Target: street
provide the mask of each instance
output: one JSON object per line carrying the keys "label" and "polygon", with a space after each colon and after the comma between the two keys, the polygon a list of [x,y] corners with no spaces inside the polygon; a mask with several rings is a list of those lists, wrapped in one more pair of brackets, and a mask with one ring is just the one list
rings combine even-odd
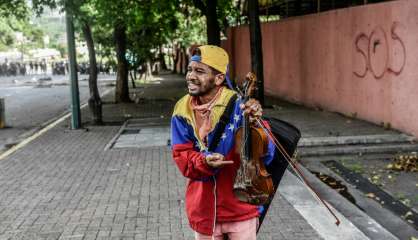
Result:
{"label": "street", "polygon": [[[0,129],[0,151],[4,148],[12,145],[19,141],[22,136],[29,131],[35,129],[47,121],[60,115],[69,109],[71,103],[70,94],[70,87],[68,83],[67,76],[40,76],[35,77],[35,80],[33,76],[5,77],[0,79],[0,98],[5,98],[5,103],[6,129]],[[89,94],[88,84],[86,75],[79,76],[80,98],[81,105],[87,101]],[[99,91],[102,93],[110,82],[113,76],[99,76]],[[42,81],[36,79],[50,77],[52,80]]]}

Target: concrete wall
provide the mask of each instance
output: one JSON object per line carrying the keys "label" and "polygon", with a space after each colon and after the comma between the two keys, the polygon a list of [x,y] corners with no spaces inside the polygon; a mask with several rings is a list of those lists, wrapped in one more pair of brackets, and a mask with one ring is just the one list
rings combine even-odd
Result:
{"label": "concrete wall", "polygon": [[[327,110],[340,112],[349,115],[355,114],[360,118],[380,124],[383,122],[388,123],[393,127],[418,136],[418,0],[399,0],[390,2],[343,9],[262,24],[265,89],[266,93],[310,106],[318,106]],[[250,59],[249,36],[247,25],[228,29],[228,40],[222,44],[231,55],[232,73],[241,80],[250,69]]]}

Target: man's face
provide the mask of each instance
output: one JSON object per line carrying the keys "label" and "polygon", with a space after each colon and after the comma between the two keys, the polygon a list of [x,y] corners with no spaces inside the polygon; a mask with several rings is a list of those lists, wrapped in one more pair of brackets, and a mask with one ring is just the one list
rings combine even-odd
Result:
{"label": "man's face", "polygon": [[216,87],[215,76],[210,68],[205,64],[195,61],[191,61],[188,66],[186,77],[188,90],[191,96],[203,96],[210,93],[215,90]]}

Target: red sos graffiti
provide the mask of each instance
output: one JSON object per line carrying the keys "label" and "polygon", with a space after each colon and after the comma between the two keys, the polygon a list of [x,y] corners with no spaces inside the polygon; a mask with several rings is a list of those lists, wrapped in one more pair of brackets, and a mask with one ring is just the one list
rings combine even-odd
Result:
{"label": "red sos graffiti", "polygon": [[[397,33],[397,28],[401,25],[397,22],[393,22],[390,32],[390,43],[387,34],[381,26],[376,27],[369,35],[362,33],[356,36],[355,43],[356,51],[360,54],[363,59],[362,71],[353,71],[354,75],[363,79],[367,74],[370,71],[375,78],[378,79],[382,78],[387,72],[397,76],[403,71],[406,61],[406,49],[404,43]],[[394,58],[399,59],[395,65]]]}

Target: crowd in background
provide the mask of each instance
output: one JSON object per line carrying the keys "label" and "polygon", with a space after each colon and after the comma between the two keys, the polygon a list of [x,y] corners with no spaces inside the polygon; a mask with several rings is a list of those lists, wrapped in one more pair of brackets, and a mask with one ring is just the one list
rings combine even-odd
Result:
{"label": "crowd in background", "polygon": [[[111,64],[106,64],[98,63],[97,66],[99,75],[100,74],[112,74],[116,72],[116,66]],[[86,62],[85,62],[78,64],[78,72],[82,74],[89,74],[90,68],[90,64]]]}
{"label": "crowd in background", "polygon": [[[0,77],[7,76],[18,76],[46,74],[59,75],[65,75],[69,73],[69,66],[67,61],[52,61],[48,63],[46,60],[37,61],[21,62],[8,62],[7,59],[2,63],[0,65]],[[97,65],[99,74],[111,74],[115,72],[115,66],[108,64],[104,64],[100,63]],[[89,74],[90,69],[90,65],[86,62],[82,62],[77,65],[77,71],[82,74]]]}

